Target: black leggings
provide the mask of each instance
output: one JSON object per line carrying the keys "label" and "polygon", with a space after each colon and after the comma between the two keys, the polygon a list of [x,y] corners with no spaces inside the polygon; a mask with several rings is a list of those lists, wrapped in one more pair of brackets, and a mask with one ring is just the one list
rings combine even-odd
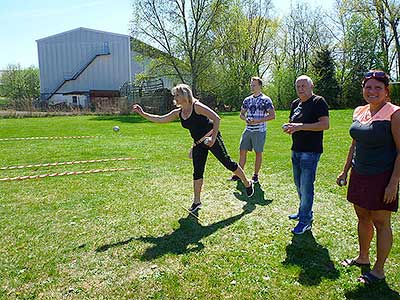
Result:
{"label": "black leggings", "polygon": [[232,160],[228,154],[223,141],[220,133],[218,133],[217,138],[213,146],[210,148],[203,143],[201,143],[193,147],[192,153],[193,167],[194,167],[193,178],[195,180],[202,179],[204,174],[205,166],[208,154],[208,151],[211,151],[216,158],[229,170],[233,172],[237,170],[238,164]]}

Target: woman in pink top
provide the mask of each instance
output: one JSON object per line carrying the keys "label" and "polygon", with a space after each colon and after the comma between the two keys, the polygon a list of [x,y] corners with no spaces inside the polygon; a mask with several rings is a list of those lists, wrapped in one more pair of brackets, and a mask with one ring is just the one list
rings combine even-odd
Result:
{"label": "woman in pink top", "polygon": [[359,277],[358,281],[368,284],[385,280],[384,265],[392,246],[393,240],[391,225],[391,213],[398,210],[398,187],[400,176],[400,107],[390,103],[389,94],[389,76],[384,72],[377,69],[366,73],[362,82],[363,92],[363,97],[368,104],[355,109],[353,116],[353,122],[350,128],[350,134],[353,138],[343,170],[337,177],[337,183],[341,186],[347,184],[347,174],[351,168],[347,198],[353,205],[358,218],[358,231],[359,251],[358,256],[353,259],[346,259],[341,263],[345,266],[357,266],[369,269],[370,264],[369,251],[375,228],[377,236],[377,259],[372,269]]}

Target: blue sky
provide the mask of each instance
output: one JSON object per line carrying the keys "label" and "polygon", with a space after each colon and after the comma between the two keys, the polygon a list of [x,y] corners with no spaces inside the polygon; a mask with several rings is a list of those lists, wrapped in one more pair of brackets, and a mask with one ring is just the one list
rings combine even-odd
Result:
{"label": "blue sky", "polygon": [[129,34],[129,22],[131,18],[131,0],[89,0],[85,1],[79,0],[70,0],[66,1],[56,0],[0,0],[0,35],[1,39],[0,48],[0,69],[4,69],[9,64],[20,63],[22,67],[28,67],[32,65],[38,66],[37,49],[36,40],[42,38],[79,27],[84,27],[101,30],[124,34]]}
{"label": "blue sky", "polygon": [[[116,0],[112,1],[108,0],[70,0],[66,1],[56,0],[0,0],[0,35],[1,39],[0,48],[0,70],[6,68],[8,64],[13,64],[20,63],[22,67],[38,66],[37,49],[35,40],[79,27],[85,27],[100,30],[124,34],[129,34],[129,23],[132,13],[131,4],[133,0]],[[273,0],[276,10],[281,13],[286,13],[290,5],[291,0]],[[333,0],[325,1],[307,0],[313,6],[324,4],[326,8],[328,2],[332,3]]]}

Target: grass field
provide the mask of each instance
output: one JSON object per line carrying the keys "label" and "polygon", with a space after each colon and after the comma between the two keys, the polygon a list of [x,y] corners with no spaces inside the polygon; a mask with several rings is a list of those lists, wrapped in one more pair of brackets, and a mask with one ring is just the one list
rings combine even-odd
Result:
{"label": "grass field", "polygon": [[[82,139],[0,141],[0,167],[31,164],[123,157],[135,157],[132,161],[111,162],[11,170],[0,170],[0,178],[60,172],[123,167],[133,168],[127,171],[36,179],[0,183],[0,299],[284,299],[400,299],[400,222],[398,213],[393,215],[394,244],[386,268],[387,282],[371,289],[356,282],[360,269],[342,267],[339,261],[356,256],[357,251],[356,218],[351,205],[345,199],[346,189],[335,186],[335,179],[344,162],[350,141],[348,130],[352,112],[348,110],[331,111],[331,129],[325,133],[325,152],[321,159],[317,175],[313,230],[301,236],[293,236],[290,231],[295,223],[288,220],[287,215],[296,211],[298,203],[292,178],[290,159],[290,138],[281,132],[280,126],[287,119],[288,111],[278,111],[276,121],[270,121],[263,166],[255,196],[249,201],[240,186],[225,180],[231,175],[211,154],[207,164],[203,194],[203,208],[199,214],[200,222],[183,209],[190,206],[192,198],[192,166],[187,156],[191,143],[189,133],[177,122],[166,124],[152,124],[136,116],[99,117],[94,116],[23,119],[0,119],[0,138],[14,137],[94,135],[98,138]],[[223,115],[221,125],[222,134],[229,152],[237,161],[239,138],[244,125],[236,113]],[[250,152],[246,173],[251,175],[255,156]],[[112,131],[113,125],[121,126],[119,134]],[[375,259],[375,247],[372,243],[371,258]]]}

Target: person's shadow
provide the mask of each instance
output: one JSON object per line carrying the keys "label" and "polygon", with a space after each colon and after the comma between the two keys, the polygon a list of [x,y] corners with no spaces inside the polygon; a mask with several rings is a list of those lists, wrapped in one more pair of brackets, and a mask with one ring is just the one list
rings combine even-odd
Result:
{"label": "person's shadow", "polygon": [[302,268],[298,279],[299,284],[310,286],[317,285],[321,283],[323,277],[331,279],[338,279],[339,275],[339,271],[336,269],[327,249],[317,243],[311,231],[307,231],[301,235],[293,235],[292,241],[286,248],[287,257],[283,263],[285,265],[297,265]]}
{"label": "person's shadow", "polygon": [[246,203],[243,209],[251,212],[252,211],[256,208],[256,205],[264,206],[268,205],[273,201],[269,199],[265,199],[265,193],[261,187],[262,186],[258,183],[254,183],[254,192],[253,196],[249,198],[246,193],[246,191],[245,187],[241,181],[237,181],[237,187],[236,187],[239,192],[234,192],[234,195],[237,199]]}
{"label": "person's shadow", "polygon": [[368,286],[360,284],[356,289],[345,292],[345,298],[349,300],[377,300],[375,299],[384,300],[400,300],[400,294],[396,291],[391,289],[388,285],[386,281],[384,281]]}
{"label": "person's shadow", "polygon": [[194,216],[190,214],[185,218],[179,219],[180,227],[170,233],[158,237],[146,236],[135,238],[130,238],[126,240],[112,244],[104,245],[96,249],[96,252],[103,252],[111,248],[127,244],[134,240],[138,240],[143,242],[152,243],[153,245],[145,250],[141,258],[143,260],[152,260],[162,256],[168,253],[179,254],[194,252],[202,250],[204,246],[201,240],[221,229],[231,225],[250,212],[251,211],[243,210],[243,212],[239,214],[212,224],[204,226],[199,223],[197,212]]}

